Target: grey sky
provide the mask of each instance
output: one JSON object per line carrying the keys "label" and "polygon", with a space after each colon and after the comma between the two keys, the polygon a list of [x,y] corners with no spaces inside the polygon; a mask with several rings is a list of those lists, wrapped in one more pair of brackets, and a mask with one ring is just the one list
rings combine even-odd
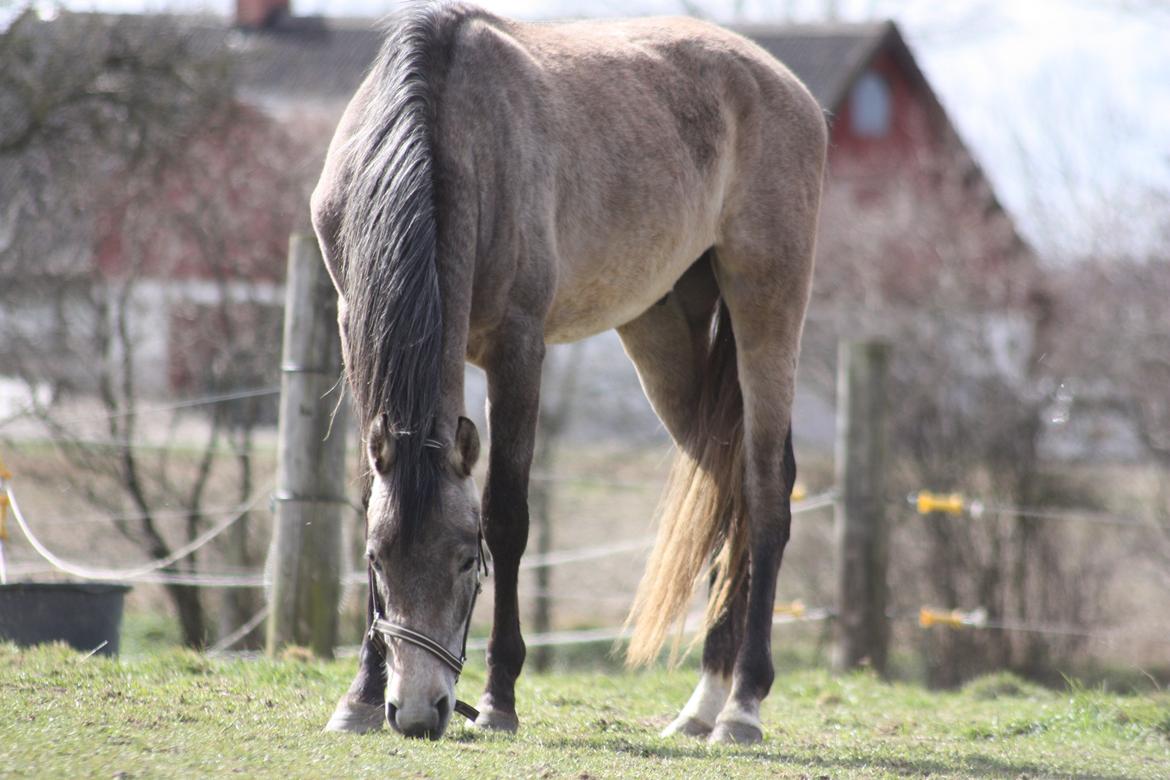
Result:
{"label": "grey sky", "polygon": [[[833,7],[844,20],[894,17],[899,22],[927,75],[966,142],[983,163],[1002,199],[1034,244],[1048,251],[1075,252],[1106,231],[1141,246],[1158,228],[1155,215],[1143,210],[1143,193],[1151,187],[1170,189],[1170,4],[1156,0],[848,0],[693,0],[685,4],[718,21],[817,20]],[[684,0],[482,0],[482,5],[502,14],[524,18],[619,15],[682,12]],[[232,0],[65,0],[68,8],[115,11],[202,10],[226,16],[234,6]],[[296,13],[378,17],[397,4],[375,0],[292,0]]]}

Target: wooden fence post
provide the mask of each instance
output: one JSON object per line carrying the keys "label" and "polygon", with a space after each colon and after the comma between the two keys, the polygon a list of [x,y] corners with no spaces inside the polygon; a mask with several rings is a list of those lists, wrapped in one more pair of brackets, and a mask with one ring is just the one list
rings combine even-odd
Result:
{"label": "wooden fence post", "polygon": [[341,363],[336,294],[324,265],[316,239],[312,235],[294,234],[290,239],[285,304],[274,533],[268,561],[272,579],[266,649],[270,656],[289,644],[307,645],[320,657],[331,657],[336,640],[341,581],[342,511],[349,511],[345,504],[345,472],[346,404],[339,405]]}
{"label": "wooden fence post", "polygon": [[884,674],[888,647],[887,592],[888,531],[885,517],[885,455],[887,419],[887,378],[890,350],[887,344],[874,341],[840,343],[838,354],[838,387],[836,457],[836,483],[841,494],[836,507],[836,531],[838,590],[837,642],[833,659],[834,667],[843,671],[867,664]]}

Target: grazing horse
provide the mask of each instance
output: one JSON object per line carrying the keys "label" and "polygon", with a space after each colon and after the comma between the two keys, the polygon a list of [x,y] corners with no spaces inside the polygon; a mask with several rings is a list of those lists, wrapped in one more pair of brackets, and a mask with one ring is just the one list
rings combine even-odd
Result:
{"label": "grazing horse", "polygon": [[[340,121],[312,200],[313,223],[338,294],[344,359],[369,462],[367,521],[371,629],[362,646],[358,673],[326,728],[358,732],[389,724],[406,735],[439,738],[449,722],[486,540],[495,568],[494,621],[487,651],[487,682],[474,723],[483,729],[518,729],[514,687],[525,657],[517,601],[518,568],[528,535],[527,493],[545,344],[575,341],[615,327],[654,409],[677,445],[677,458],[661,510],[659,537],[634,604],[630,661],[650,661],[685,610],[696,581],[707,571],[712,583],[700,684],[668,730],[725,743],[761,740],[759,706],[774,678],[770,642],[775,585],[791,522],[789,497],[796,472],[789,428],[799,344],[811,284],[816,226],[826,149],[826,123],[819,105],[791,72],[750,41],[715,26],[687,18],[551,24],[517,24],[468,5],[413,5],[391,21],[385,45]],[[482,501],[470,476],[479,452],[478,432],[464,414],[464,362],[487,372],[490,449]]]}

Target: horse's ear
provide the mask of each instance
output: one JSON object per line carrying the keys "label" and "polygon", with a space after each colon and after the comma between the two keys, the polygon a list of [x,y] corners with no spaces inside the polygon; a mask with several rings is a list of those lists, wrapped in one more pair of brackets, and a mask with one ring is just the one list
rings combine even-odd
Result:
{"label": "horse's ear", "polygon": [[395,450],[395,441],[388,433],[388,422],[386,414],[381,414],[370,424],[367,437],[368,456],[372,467],[378,474],[383,475],[387,474],[393,461]]}
{"label": "horse's ear", "polygon": [[451,464],[456,473],[465,477],[470,475],[479,457],[480,447],[478,432],[473,422],[467,417],[459,416],[454,443],[450,456]]}

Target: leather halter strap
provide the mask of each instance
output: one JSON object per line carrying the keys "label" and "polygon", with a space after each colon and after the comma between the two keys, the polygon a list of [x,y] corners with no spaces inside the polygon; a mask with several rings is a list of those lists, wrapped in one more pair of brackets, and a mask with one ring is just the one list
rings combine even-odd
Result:
{"label": "leather halter strap", "polygon": [[458,658],[447,649],[437,642],[424,634],[415,631],[399,624],[393,623],[381,618],[376,618],[372,621],[371,630],[380,634],[384,638],[392,637],[410,643],[427,651],[438,658],[452,670],[458,677],[461,673],[465,658]]}
{"label": "leather halter strap", "polygon": [[[482,589],[482,579],[489,574],[482,530],[480,530],[477,541],[476,586],[465,623],[460,653],[458,657],[442,644],[423,633],[384,618],[372,574],[370,585],[373,593],[374,613],[368,634],[372,642],[381,645],[384,658],[390,647],[390,639],[397,639],[414,645],[432,654],[454,672],[457,684],[466,658],[466,649],[476,600]],[[467,702],[457,699],[452,710],[473,722],[479,717],[478,710]]]}

